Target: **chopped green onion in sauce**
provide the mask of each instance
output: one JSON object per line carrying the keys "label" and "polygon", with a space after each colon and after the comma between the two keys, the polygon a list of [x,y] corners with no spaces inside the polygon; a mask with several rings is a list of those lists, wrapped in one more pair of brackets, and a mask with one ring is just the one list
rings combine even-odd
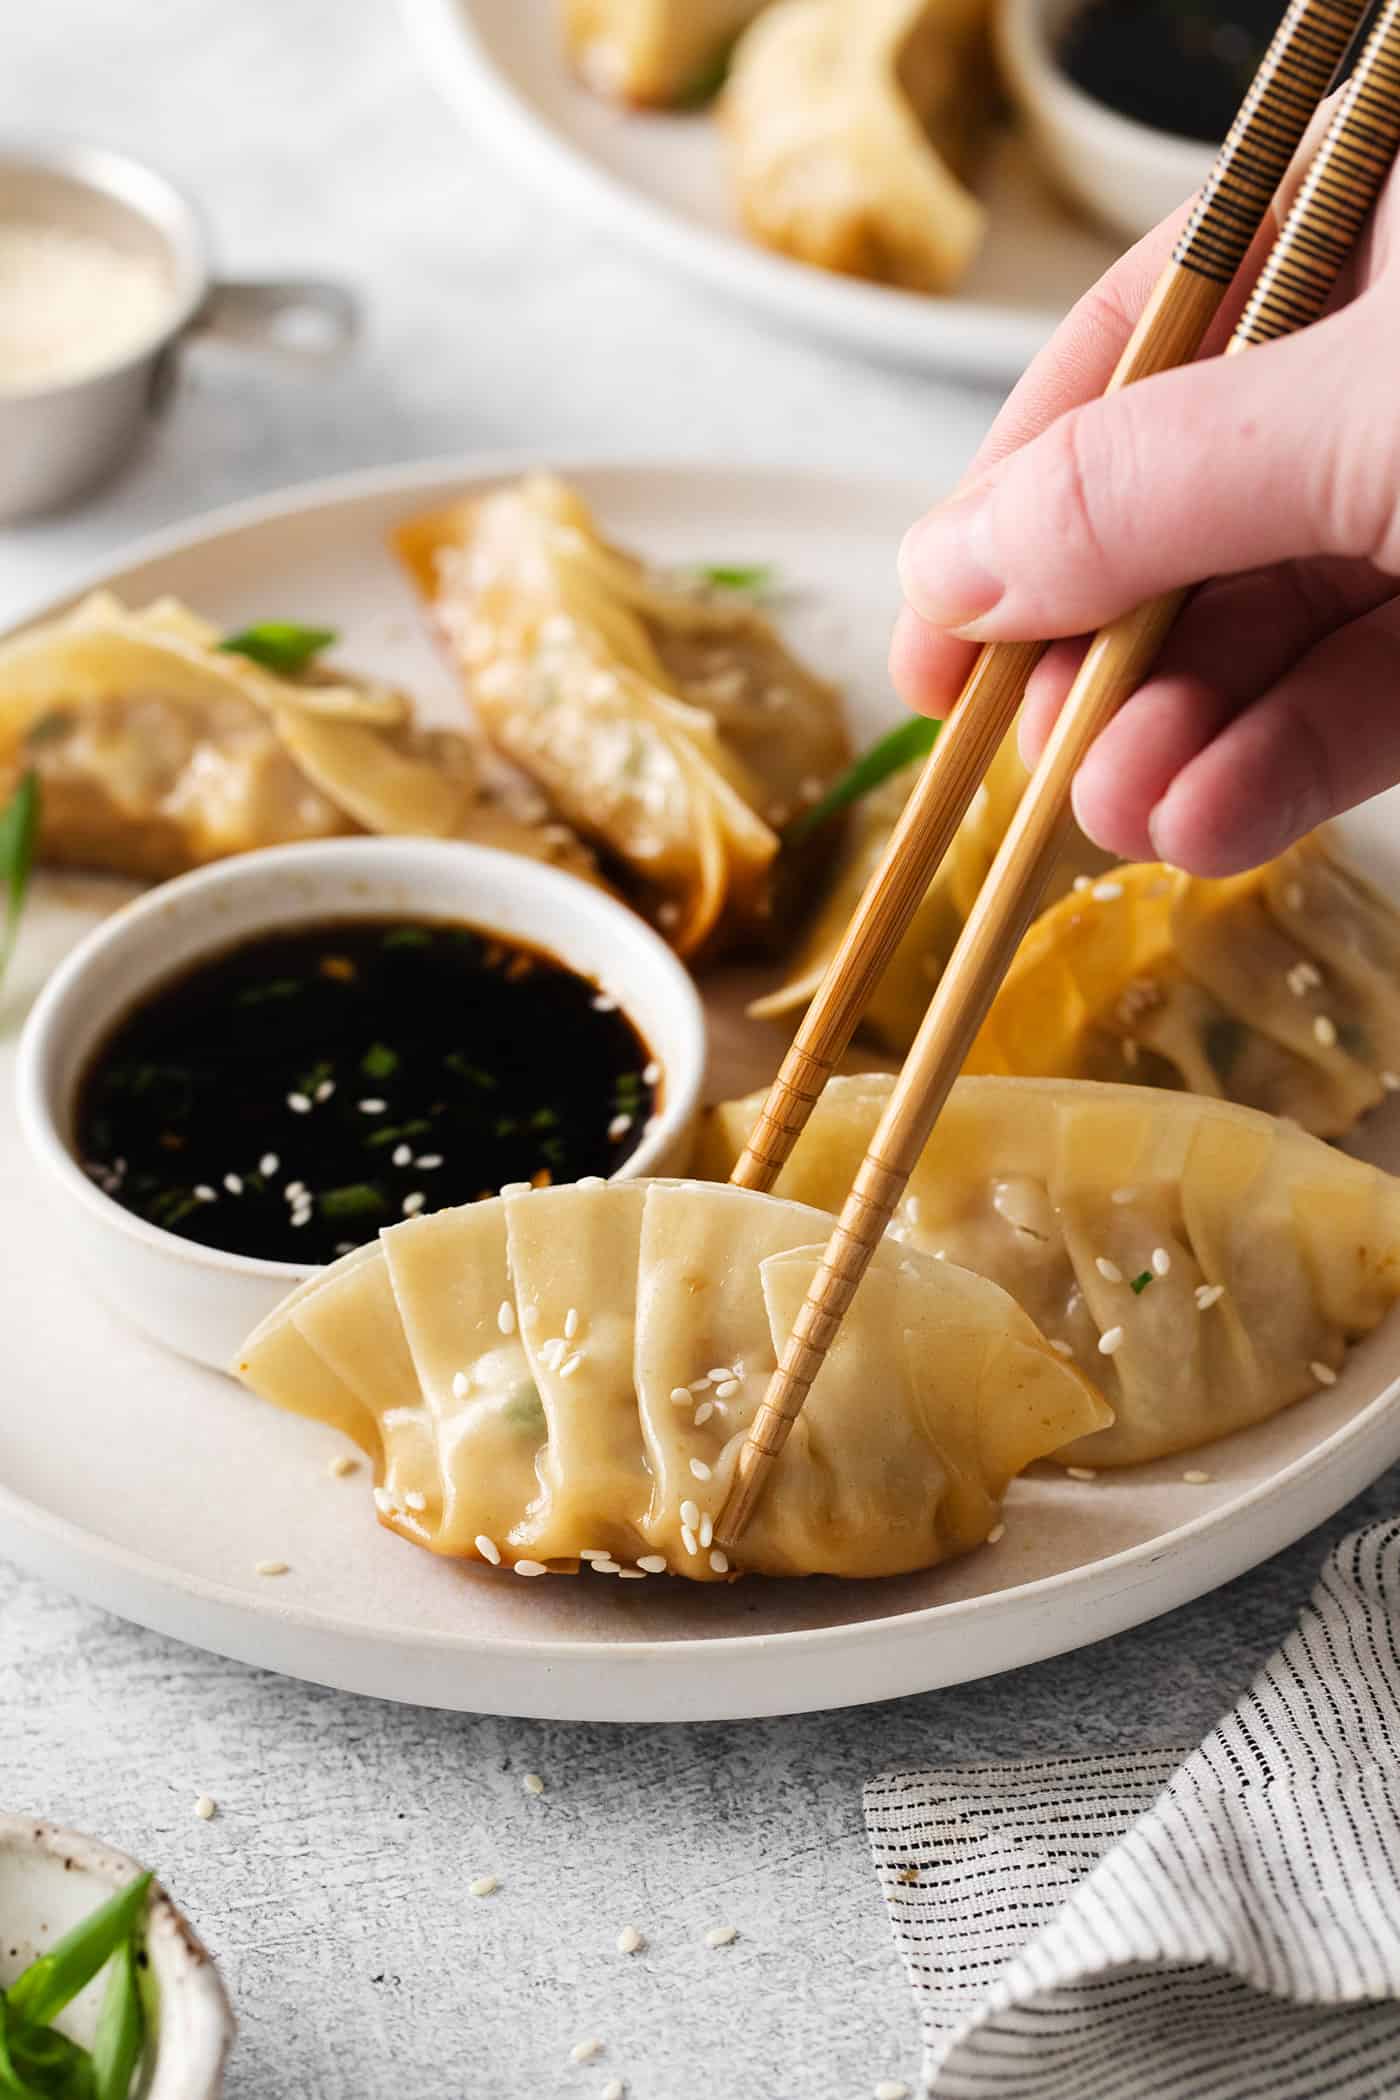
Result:
{"label": "chopped green onion in sauce", "polygon": [[117,1024],[92,1059],[78,1090],[75,1148],[86,1171],[106,1194],[155,1226],[223,1251],[316,1266],[400,1220],[495,1194],[506,1183],[546,1185],[614,1173],[639,1145],[658,1106],[662,1075],[627,1014],[595,985],[546,953],[466,925],[443,921],[350,920],[258,936],[157,987]]}

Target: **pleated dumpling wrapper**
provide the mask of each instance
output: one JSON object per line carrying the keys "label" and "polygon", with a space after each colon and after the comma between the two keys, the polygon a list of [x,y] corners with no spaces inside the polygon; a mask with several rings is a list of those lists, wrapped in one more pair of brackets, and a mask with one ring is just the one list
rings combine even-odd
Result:
{"label": "pleated dumpling wrapper", "polygon": [[974,1045],[966,1070],[1129,1079],[1229,1099],[1288,1118],[1320,1137],[1339,1137],[1400,1083],[1400,911],[1345,864],[1327,833],[1318,831],[1263,868],[1226,880],[1199,879],[1158,864],[1127,865],[1063,900],[1032,926]]}
{"label": "pleated dumpling wrapper", "polygon": [[760,10],[765,0],[560,0],[560,19],[566,50],[581,78],[598,94],[635,104],[685,107],[700,104],[716,89],[733,39]]}
{"label": "pleated dumpling wrapper", "polygon": [[473,838],[550,860],[596,880],[594,859],[549,813],[526,783],[489,779],[464,736],[413,729],[405,697],[375,682],[321,670],[289,678],[220,645],[221,631],[172,599],[133,612],[110,594],[99,592],[66,614],[0,645],[0,790],[32,766],[42,786],[41,859],[155,880],[251,848],[369,830]]}
{"label": "pleated dumpling wrapper", "polygon": [[994,1283],[893,1245],[879,1251],[785,1449],[733,1570],[711,1536],[741,1447],[833,1221],[796,1203],[705,1183],[587,1183],[502,1197],[399,1224],[302,1287],[247,1342],[236,1370],[264,1399],[339,1427],[373,1458],[380,1521],[436,1553],[509,1565],[525,1576],[591,1559],[600,1572],[670,1572],[702,1582],[731,1574],[880,1576],[929,1567],[986,1539],[1008,1481],[1036,1458],[1111,1419],[1101,1396]]}
{"label": "pleated dumpling wrapper", "polygon": [[849,757],[839,696],[791,657],[766,618],[736,595],[693,588],[606,544],[580,495],[555,477],[538,475],[409,524],[397,536],[397,546],[436,613],[480,723],[502,755],[532,778],[565,820],[624,867],[674,946],[685,955],[752,936],[769,924],[780,830],[800,808],[817,800]]}
{"label": "pleated dumpling wrapper", "polygon": [[962,180],[989,124],[994,90],[987,45],[989,0],[779,0],[742,36],[720,104],[738,207],[748,230],[763,244],[822,268],[936,294],[953,289],[983,242],[986,212]]}
{"label": "pleated dumpling wrapper", "polygon": [[[999,847],[1028,779],[1012,730],[1000,747],[927,891],[864,1012],[861,1031],[892,1053],[903,1054],[912,1042],[938,980]],[[778,988],[755,1001],[748,1010],[758,1019],[776,1019],[804,1009],[816,992],[922,769],[920,760],[894,774],[859,802],[834,857],[827,883]],[[1078,874],[1108,866],[1106,857],[1071,826],[1046,888],[1050,898],[1067,892]]]}
{"label": "pleated dumpling wrapper", "polygon": [[[1106,1394],[1115,1422],[1056,1451],[1065,1462],[1112,1466],[1157,1459],[1259,1422],[1333,1381],[1349,1343],[1373,1330],[1400,1295],[1400,1181],[1277,1120],[1231,1104],[1143,1088],[1086,1082],[964,1077],[954,1086],[890,1228],[894,1243],[953,1261],[999,1283]],[[778,1193],[830,1209],[843,1202],[894,1083],[884,1074],[830,1080],[777,1184]],[[700,1172],[727,1176],[757,1118],[761,1095],[714,1110],[702,1141]]]}

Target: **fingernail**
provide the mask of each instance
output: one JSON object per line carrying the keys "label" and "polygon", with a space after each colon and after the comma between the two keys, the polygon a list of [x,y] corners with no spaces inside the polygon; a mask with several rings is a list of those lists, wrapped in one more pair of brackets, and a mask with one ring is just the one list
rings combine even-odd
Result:
{"label": "fingernail", "polygon": [[906,535],[899,554],[899,575],[907,600],[918,614],[934,626],[960,634],[993,610],[1005,592],[991,543],[991,490],[986,481],[970,485],[922,519]]}

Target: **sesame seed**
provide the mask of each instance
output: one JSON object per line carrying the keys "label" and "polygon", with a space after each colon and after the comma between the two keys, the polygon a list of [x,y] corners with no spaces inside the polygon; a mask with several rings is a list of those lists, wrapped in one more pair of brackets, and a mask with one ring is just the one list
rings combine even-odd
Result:
{"label": "sesame seed", "polygon": [[1067,1358],[1072,1358],[1073,1354],[1072,1344],[1060,1338],[1052,1338],[1050,1342],[1051,1349],[1060,1356]]}
{"label": "sesame seed", "polygon": [[707,1374],[708,1382],[718,1387],[722,1382],[731,1380],[735,1376],[731,1367],[718,1367],[710,1370]]}
{"label": "sesame seed", "polygon": [[222,1184],[226,1191],[232,1195],[237,1196],[243,1194],[244,1184],[242,1179],[236,1172],[224,1175]]}
{"label": "sesame seed", "polygon": [[692,1394],[704,1392],[709,1388],[711,1381],[708,1373],[695,1380],[691,1381],[687,1390]]}
{"label": "sesame seed", "polygon": [[1086,874],[1080,874],[1073,879],[1073,891],[1081,894],[1088,891],[1091,887],[1091,878]]}
{"label": "sesame seed", "polygon": [[1211,1308],[1223,1297],[1225,1289],[1223,1284],[1216,1283],[1209,1285],[1204,1284],[1196,1287],[1195,1294],[1195,1301],[1197,1308],[1203,1311]]}
{"label": "sesame seed", "polygon": [[402,1168],[412,1163],[413,1157],[411,1148],[407,1143],[402,1143],[395,1148],[392,1157],[392,1162],[394,1166]]}
{"label": "sesame seed", "polygon": [[1154,1274],[1159,1278],[1164,1278],[1171,1270],[1171,1255],[1164,1247],[1159,1246],[1153,1250],[1150,1260],[1150,1264]]}
{"label": "sesame seed", "polygon": [[317,1103],[326,1103],[334,1094],[336,1089],[334,1080],[328,1079],[321,1082],[315,1090],[313,1099]]}
{"label": "sesame seed", "polygon": [[616,998],[605,992],[599,992],[591,1001],[593,1009],[601,1013],[616,1011],[618,1007],[618,1002]]}
{"label": "sesame seed", "polygon": [[648,1555],[640,1557],[637,1564],[640,1569],[649,1574],[661,1574],[667,1572],[667,1562],[663,1555]]}
{"label": "sesame seed", "polygon": [[905,2082],[897,2080],[879,2080],[874,2087],[874,2100],[907,2100],[911,2089]]}
{"label": "sesame seed", "polygon": [[266,1179],[276,1175],[280,1167],[280,1160],[278,1155],[269,1151],[260,1158],[258,1171]]}
{"label": "sesame seed", "polygon": [[[693,1418],[693,1427],[702,1427],[714,1415],[715,1403],[707,1399],[696,1407]],[[687,1393],[686,1398],[690,1397]]]}
{"label": "sesame seed", "polygon": [[343,1453],[335,1456],[328,1462],[327,1471],[331,1478],[344,1478],[358,1470],[359,1460],[349,1454]]}
{"label": "sesame seed", "polygon": [[615,1141],[621,1138],[632,1128],[633,1118],[629,1115],[622,1112],[613,1117],[607,1128],[607,1135],[610,1140]]}
{"label": "sesame seed", "polygon": [[1120,1187],[1112,1192],[1110,1201],[1116,1206],[1125,1206],[1134,1202],[1137,1197],[1137,1190],[1131,1187]]}
{"label": "sesame seed", "polygon": [[716,1397],[720,1399],[731,1399],[741,1392],[741,1382],[733,1378],[727,1378],[715,1386]]}
{"label": "sesame seed", "polygon": [[420,1170],[433,1171],[441,1167],[443,1163],[443,1156],[439,1154],[424,1154],[417,1159],[416,1164]]}
{"label": "sesame seed", "polygon": [[719,1925],[708,1928],[704,1935],[705,1946],[716,1949],[732,1943],[738,1937],[738,1928],[732,1925]]}
{"label": "sesame seed", "polygon": [[639,1580],[646,1579],[646,1571],[640,1568],[627,1568],[619,1567],[617,1571],[621,1580]]}
{"label": "sesame seed", "polygon": [[500,1333],[506,1336],[513,1334],[516,1328],[516,1311],[510,1300],[504,1298],[500,1303],[497,1313],[497,1326]]}
{"label": "sesame seed", "polygon": [[1094,901],[1104,902],[1115,901],[1124,895],[1123,883],[1114,881],[1100,881],[1092,886],[1090,893]]}
{"label": "sesame seed", "polygon": [[357,1104],[359,1112],[368,1115],[377,1115],[385,1112],[388,1103],[381,1097],[366,1097],[359,1100]]}
{"label": "sesame seed", "polygon": [[672,1388],[669,1396],[672,1403],[679,1406],[688,1406],[691,1402],[693,1396],[688,1386],[679,1386]]}
{"label": "sesame seed", "polygon": [[280,1560],[264,1560],[255,1563],[255,1573],[263,1577],[277,1577],[290,1572],[289,1564]]}
{"label": "sesame seed", "polygon": [[1198,1469],[1191,1469],[1184,1472],[1181,1477],[1184,1483],[1194,1485],[1208,1484],[1213,1477],[1209,1472]]}
{"label": "sesame seed", "polygon": [[604,2045],[600,2039],[584,2039],[574,2044],[570,2052],[571,2060],[576,2063],[588,2062],[602,2053]]}
{"label": "sesame seed", "polygon": [[721,1548],[714,1548],[709,1554],[709,1565],[714,1573],[723,1574],[729,1572],[729,1564],[727,1556]]}
{"label": "sesame seed", "polygon": [[529,1558],[517,1560],[514,1564],[514,1572],[522,1577],[531,1578],[545,1575],[548,1571],[545,1565]]}
{"label": "sesame seed", "polygon": [[679,1512],[682,1524],[686,1525],[694,1529],[698,1528],[700,1521],[700,1513],[695,1500],[687,1499],[681,1502]]}
{"label": "sesame seed", "polygon": [[566,1379],[574,1375],[582,1365],[584,1361],[584,1351],[574,1351],[559,1367],[558,1374],[561,1379]]}
{"label": "sesame seed", "polygon": [[600,2100],[624,2100],[625,2088],[624,2083],[621,2079],[615,2078],[609,2081],[600,2094]]}
{"label": "sesame seed", "polygon": [[460,1370],[454,1374],[451,1385],[452,1394],[454,1398],[460,1401],[466,1398],[470,1388],[470,1380],[468,1374],[464,1371]]}
{"label": "sesame seed", "polygon": [[1118,1265],[1109,1258],[1098,1256],[1095,1261],[1096,1268],[1101,1277],[1105,1280],[1112,1283],[1122,1283],[1122,1272]]}
{"label": "sesame seed", "polygon": [[572,1340],[577,1335],[579,1323],[579,1315],[576,1307],[570,1307],[566,1313],[563,1325],[563,1334],[565,1339]]}
{"label": "sesame seed", "polygon": [[694,1478],[703,1481],[709,1480],[712,1476],[712,1468],[704,1461],[693,1456],[689,1462],[689,1468]]}
{"label": "sesame seed", "polygon": [[579,1550],[579,1558],[584,1561],[591,1562],[608,1559],[612,1557],[607,1549],[585,1548]]}
{"label": "sesame seed", "polygon": [[695,1532],[691,1526],[682,1524],[681,1535],[683,1547],[686,1553],[691,1556],[695,1556],[699,1550],[698,1543]]}
{"label": "sesame seed", "polygon": [[1316,1039],[1323,1047],[1334,1047],[1337,1041],[1337,1032],[1336,1025],[1328,1015],[1320,1014],[1314,1017],[1313,1032]]}
{"label": "sesame seed", "polygon": [[619,1953],[629,1955],[640,1951],[645,1944],[642,1935],[633,1925],[627,1925],[619,1932],[616,1943]]}
{"label": "sesame seed", "polygon": [[606,1185],[604,1177],[595,1175],[581,1177],[575,1185],[579,1189],[592,1189],[602,1187]]}
{"label": "sesame seed", "polygon": [[427,1201],[426,1193],[422,1191],[414,1191],[404,1198],[402,1206],[402,1212],[405,1217],[415,1216],[423,1210]]}
{"label": "sesame seed", "polygon": [[663,1067],[658,1060],[652,1058],[643,1069],[642,1076],[644,1083],[653,1087],[659,1082],[663,1075]]}
{"label": "sesame seed", "polygon": [[499,1890],[499,1879],[493,1873],[475,1877],[469,1884],[469,1892],[472,1896],[482,1898],[491,1896]]}
{"label": "sesame seed", "polygon": [[1117,1325],[1103,1332],[1100,1336],[1098,1344],[1098,1352],[1108,1357],[1117,1351],[1125,1338],[1123,1326]]}
{"label": "sesame seed", "polygon": [[195,1200],[201,1203],[209,1203],[217,1200],[217,1192],[212,1186],[205,1184],[195,1185],[192,1192]]}
{"label": "sesame seed", "polygon": [[334,1251],[337,1256],[347,1255],[356,1251],[356,1245],[355,1241],[342,1240],[335,1243]]}
{"label": "sesame seed", "polygon": [[1097,1469],[1083,1466],[1068,1466],[1065,1471],[1069,1477],[1078,1481],[1091,1481],[1097,1478]]}
{"label": "sesame seed", "polygon": [[286,1098],[286,1105],[291,1112],[299,1114],[305,1114],[310,1112],[312,1105],[310,1098],[305,1094],[297,1091],[288,1094]]}
{"label": "sesame seed", "polygon": [[501,1561],[500,1550],[492,1538],[484,1534],[478,1534],[473,1541],[479,1555],[492,1566],[499,1566]]}
{"label": "sesame seed", "polygon": [[311,1214],[310,1208],[294,1210],[288,1222],[292,1228],[297,1229],[303,1227],[310,1222]]}
{"label": "sesame seed", "polygon": [[424,1511],[427,1506],[426,1496],[419,1490],[408,1490],[404,1496],[404,1504],[407,1509],[416,1513]]}
{"label": "sesame seed", "polygon": [[1304,894],[1301,884],[1293,882],[1286,886],[1284,893],[1284,902],[1287,909],[1293,912],[1299,911],[1303,908]]}
{"label": "sesame seed", "polygon": [[1004,1537],[1006,1529],[1005,1523],[999,1521],[988,1531],[986,1543],[991,1544],[999,1543]]}
{"label": "sesame seed", "polygon": [[395,1507],[392,1497],[384,1487],[375,1487],[373,1491],[373,1501],[381,1514],[389,1515],[394,1513]]}
{"label": "sesame seed", "polygon": [[1382,1070],[1379,1075],[1380,1082],[1384,1090],[1389,1092],[1400,1091],[1400,1076],[1391,1070]]}
{"label": "sesame seed", "polygon": [[295,1202],[307,1195],[307,1190],[304,1182],[297,1180],[286,1184],[284,1191],[284,1197],[290,1202]]}
{"label": "sesame seed", "polygon": [[200,1794],[193,1803],[193,1813],[201,1820],[208,1821],[212,1819],[216,1812],[216,1803],[208,1794]]}
{"label": "sesame seed", "polygon": [[1336,1384],[1337,1374],[1332,1367],[1319,1360],[1311,1363],[1309,1369],[1320,1386],[1328,1387]]}
{"label": "sesame seed", "polygon": [[533,1185],[528,1181],[513,1181],[502,1185],[498,1193],[502,1197],[514,1197],[530,1193]]}

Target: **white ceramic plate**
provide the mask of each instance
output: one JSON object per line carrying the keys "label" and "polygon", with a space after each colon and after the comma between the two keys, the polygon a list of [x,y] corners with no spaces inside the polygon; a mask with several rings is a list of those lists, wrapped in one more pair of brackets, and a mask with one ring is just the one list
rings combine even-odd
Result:
{"label": "white ceramic plate", "polygon": [[[1015,1667],[1129,1627],[1224,1582],[1322,1520],[1400,1454],[1400,1319],[1355,1350],[1337,1387],[1208,1452],[1209,1485],[1185,1485],[1182,1460],[1081,1484],[1049,1469],[1012,1486],[1004,1540],[938,1572],[874,1584],[748,1582],[726,1587],[556,1579],[532,1584],[431,1559],[373,1523],[365,1474],[329,1479],[333,1434],[266,1408],[226,1380],[161,1354],[75,1290],[63,1242],[17,1143],[9,1071],[21,1011],[57,958],[122,892],[113,884],[50,878],[39,885],[0,1015],[0,1547],[54,1581],[134,1620],[244,1660],[365,1693],[465,1710],[628,1721],[765,1715],[880,1699]],[[604,467],[576,471],[611,532],[664,558],[776,562],[792,585],[782,618],[799,646],[845,680],[858,733],[876,730],[890,714],[882,657],[895,597],[891,552],[926,491],[913,485],[777,471]],[[145,550],[99,579],[134,600],[174,591],[226,626],[281,615],[340,627],[346,659],[405,682],[433,713],[451,718],[457,697],[384,541],[392,524],[474,477],[459,465],[357,477],[235,512]],[[760,1084],[777,1063],[782,1037],[741,1020],[741,984],[711,985],[713,1093]],[[1400,826],[1377,804],[1352,826],[1359,856],[1400,891]],[[1367,1126],[1367,1153],[1400,1162],[1400,1108]],[[274,1582],[253,1573],[264,1558],[286,1559],[292,1572]]]}
{"label": "white ceramic plate", "polygon": [[584,211],[606,231],[799,329],[837,340],[871,355],[1005,383],[1018,375],[1072,303],[1114,259],[1115,246],[1058,202],[1020,138],[1007,133],[995,142],[979,186],[992,215],[986,246],[956,296],[936,299],[827,273],[767,251],[743,234],[730,200],[719,133],[706,115],[621,111],[580,87],[561,56],[553,0],[400,0],[407,20],[423,51],[429,72],[476,138],[487,139],[564,209]]}

